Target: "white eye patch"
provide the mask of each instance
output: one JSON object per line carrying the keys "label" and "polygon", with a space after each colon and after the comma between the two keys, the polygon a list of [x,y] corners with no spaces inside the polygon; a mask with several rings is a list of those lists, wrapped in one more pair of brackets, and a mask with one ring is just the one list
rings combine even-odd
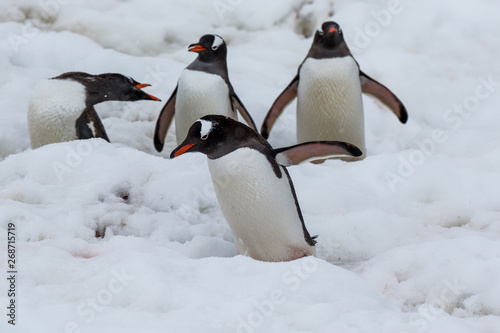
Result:
{"label": "white eye patch", "polygon": [[213,37],[214,35],[214,40],[212,44],[212,49],[216,50],[218,47],[224,43],[224,40],[219,36],[214,34]]}
{"label": "white eye patch", "polygon": [[200,134],[200,138],[204,140],[208,138],[209,133],[211,132],[213,126],[213,122],[201,119],[200,119],[198,120],[201,124]]}

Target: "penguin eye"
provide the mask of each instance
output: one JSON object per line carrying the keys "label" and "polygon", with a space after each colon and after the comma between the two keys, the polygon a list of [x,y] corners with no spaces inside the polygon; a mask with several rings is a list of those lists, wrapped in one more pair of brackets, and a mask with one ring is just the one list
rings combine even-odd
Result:
{"label": "penguin eye", "polygon": [[319,35],[322,35],[320,36],[324,35],[324,32],[322,30],[318,30]]}
{"label": "penguin eye", "polygon": [[218,49],[218,46],[212,46],[212,50],[214,50],[214,51]]}
{"label": "penguin eye", "polygon": [[206,134],[202,136],[201,135],[201,140],[206,140],[208,137],[208,133]]}

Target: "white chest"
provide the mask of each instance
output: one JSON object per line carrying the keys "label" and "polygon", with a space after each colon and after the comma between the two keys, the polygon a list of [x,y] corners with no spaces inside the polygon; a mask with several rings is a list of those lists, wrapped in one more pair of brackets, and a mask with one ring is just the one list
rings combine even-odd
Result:
{"label": "white chest", "polygon": [[86,94],[84,86],[72,80],[60,80],[53,79],[40,82],[36,87],[30,100],[28,112],[28,123],[32,147],[35,148],[51,143],[68,141],[77,139],[75,123],[77,119],[81,114],[85,108],[85,102]]}
{"label": "white chest", "polygon": [[220,207],[232,231],[236,248],[239,254],[246,255],[258,260],[271,261],[284,261],[314,254],[314,248],[305,242],[302,226],[288,180],[283,170],[281,179],[277,177],[265,156],[253,149],[247,148],[241,148],[225,156],[208,162],[209,167]]}
{"label": "white chest", "polygon": [[236,119],[236,114],[232,109],[231,103],[229,97],[229,90],[227,85],[220,75],[209,74],[204,72],[185,69],[179,79],[176,100],[176,104],[175,121],[177,142],[179,143],[183,141],[191,125],[198,119],[209,114],[218,114],[227,116]]}
{"label": "white chest", "polygon": [[364,152],[364,121],[361,86],[359,76],[359,68],[352,57],[342,57],[344,58],[320,59],[307,59],[301,67],[297,99],[297,136],[299,142],[318,140],[334,140],[345,141],[356,145]]}

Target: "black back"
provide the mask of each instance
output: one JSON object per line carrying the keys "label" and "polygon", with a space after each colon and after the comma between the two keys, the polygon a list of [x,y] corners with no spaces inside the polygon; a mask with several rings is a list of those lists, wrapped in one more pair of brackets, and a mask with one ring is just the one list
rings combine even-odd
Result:
{"label": "black back", "polygon": [[82,72],[67,72],[51,79],[68,80],[73,80],[80,83],[86,87],[86,106],[92,106],[99,103],[112,100],[119,101],[153,100],[152,96],[146,93],[136,86],[141,84],[130,77],[115,73],[109,73],[94,75]]}

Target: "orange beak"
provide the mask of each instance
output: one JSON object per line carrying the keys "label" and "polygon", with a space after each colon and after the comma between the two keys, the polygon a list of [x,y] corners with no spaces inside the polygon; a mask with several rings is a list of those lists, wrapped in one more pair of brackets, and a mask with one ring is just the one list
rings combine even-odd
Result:
{"label": "orange beak", "polygon": [[193,144],[188,144],[182,147],[174,153],[173,157],[177,157],[187,152],[190,148],[196,144],[197,143],[191,143]]}
{"label": "orange beak", "polygon": [[206,50],[206,48],[200,45],[196,44],[194,45],[189,46],[188,51],[193,52],[199,52],[205,50]]}
{"label": "orange beak", "polygon": [[[140,83],[135,86],[138,89],[140,89],[151,86],[150,84],[146,84]],[[160,99],[152,95],[145,93],[151,100],[157,101],[161,101]]]}
{"label": "orange beak", "polygon": [[337,29],[333,27],[329,29],[328,32],[328,33],[337,32]]}

